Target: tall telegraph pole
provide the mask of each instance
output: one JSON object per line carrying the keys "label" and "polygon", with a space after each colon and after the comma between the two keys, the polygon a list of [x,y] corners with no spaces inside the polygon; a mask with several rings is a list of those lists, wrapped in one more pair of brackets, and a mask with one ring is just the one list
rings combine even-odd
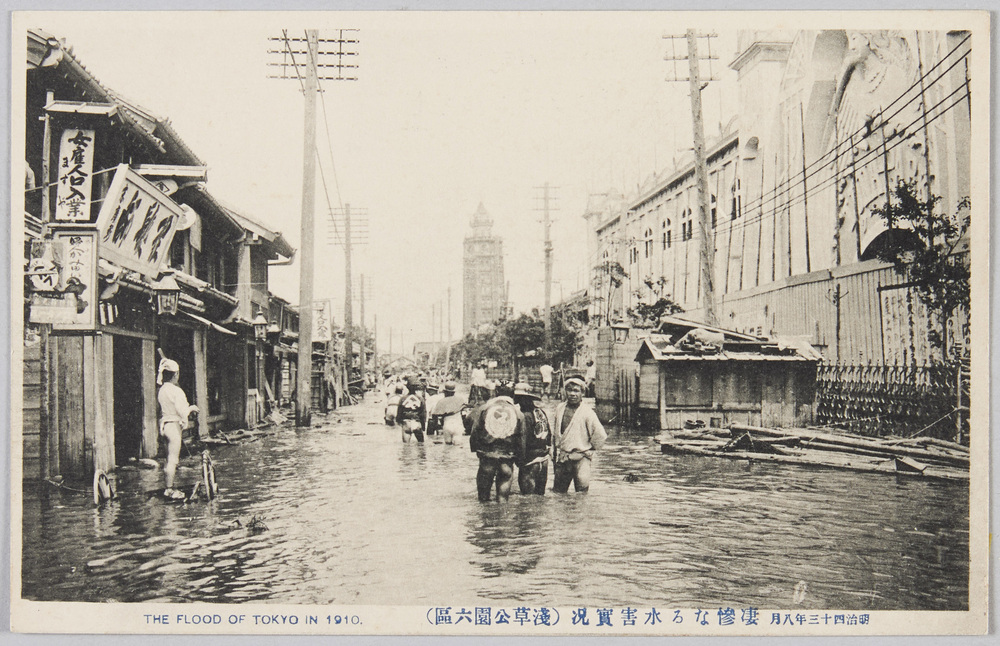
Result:
{"label": "tall telegraph pole", "polygon": [[[717,327],[718,321],[715,309],[714,276],[715,253],[710,214],[707,162],[706,158],[701,96],[701,92],[707,83],[703,84],[700,74],[700,60],[718,60],[711,54],[711,40],[716,34],[698,34],[692,29],[687,29],[685,36],[664,36],[671,41],[672,53],[666,56],[666,60],[675,62],[674,77],[668,80],[675,81],[687,80],[689,84],[692,116],[696,184],[698,200],[698,218],[701,249],[701,280],[705,323]],[[680,38],[685,38],[687,51],[686,56],[678,56],[673,53],[673,43]],[[686,59],[688,63],[688,79],[679,78],[676,69],[676,61]],[[698,47],[699,38],[708,41],[708,55],[699,58]],[[714,80],[710,73],[708,81]]]}
{"label": "tall telegraph pole", "polygon": [[315,192],[316,97],[318,86],[317,70],[318,34],[317,30],[306,30],[306,37],[308,50],[305,67],[304,91],[305,107],[303,157],[303,183],[301,207],[300,278],[299,315],[300,319],[297,374],[296,425],[302,427],[311,426],[312,337],[314,260],[313,255]]}
{"label": "tall telegraph pole", "polygon": [[[366,209],[361,209],[360,241],[358,237],[359,229],[358,223],[355,218],[359,213],[357,208],[353,209],[349,203],[345,203],[342,209],[331,211],[331,223],[336,233],[327,241],[333,244],[344,244],[345,275],[344,326],[345,333],[344,348],[345,366],[348,370],[348,380],[353,357],[353,268],[353,252],[354,246],[367,244],[368,226]],[[343,226],[343,237],[339,235],[339,228]]]}
{"label": "tall telegraph pole", "polygon": [[[319,87],[318,60],[320,56],[336,56],[337,64],[323,64],[325,80],[357,80],[351,71],[358,66],[344,63],[345,57],[357,55],[349,48],[358,41],[344,37],[342,29],[338,39],[320,39],[317,30],[305,30],[305,37],[289,37],[286,30],[281,36],[269,38],[272,46],[267,53],[280,58],[268,62],[269,78],[298,79],[304,95],[303,184],[302,198],[300,258],[299,337],[296,397],[296,426],[311,426],[312,330],[313,306],[315,177],[316,135],[316,97]],[[321,42],[326,48],[333,44],[338,49],[318,49]]]}
{"label": "tall telegraph pole", "polygon": [[347,371],[347,378],[349,383],[352,376],[353,360],[353,335],[352,331],[353,321],[353,290],[352,267],[352,236],[350,204],[346,203],[343,211],[344,219],[344,245],[345,267],[345,297],[344,316],[345,338],[345,360]]}
{"label": "tall telegraph pole", "polygon": [[551,237],[550,200],[554,198],[550,195],[550,186],[547,181],[542,187],[535,187],[542,190],[542,203],[544,239],[545,273],[544,302],[544,315],[545,347],[547,351],[551,349],[551,292],[552,278],[553,246]]}
{"label": "tall telegraph pole", "polygon": [[365,278],[364,274],[360,274],[359,292],[360,312],[360,320],[361,336],[359,340],[360,352],[360,359],[361,377],[363,381],[367,368],[366,358],[365,335],[366,324],[365,313]]}

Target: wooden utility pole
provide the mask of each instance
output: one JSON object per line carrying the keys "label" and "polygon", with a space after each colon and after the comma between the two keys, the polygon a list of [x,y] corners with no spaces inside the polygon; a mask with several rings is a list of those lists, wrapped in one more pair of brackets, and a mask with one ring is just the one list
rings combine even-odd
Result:
{"label": "wooden utility pole", "polygon": [[316,96],[318,87],[317,68],[318,31],[306,30],[308,52],[305,66],[304,97],[303,181],[301,211],[300,278],[299,314],[300,318],[297,372],[296,425],[300,427],[311,427],[312,338],[314,257],[313,259],[315,187]]}
{"label": "wooden utility pole", "polygon": [[544,299],[545,316],[544,323],[546,352],[551,349],[552,334],[551,329],[551,295],[552,273],[552,257],[551,226],[549,210],[549,186],[547,182],[544,186],[544,212],[543,210],[544,224],[545,284]]}
{"label": "wooden utility pole", "polygon": [[[272,48],[266,52],[273,58],[267,64],[270,78],[298,80],[304,95],[305,113],[304,128],[302,213],[301,218],[299,328],[296,398],[296,426],[311,426],[312,332],[313,307],[315,178],[316,134],[316,99],[320,80],[358,80],[354,72],[358,65],[348,62],[358,53],[353,49],[358,40],[349,34],[358,30],[340,29],[336,39],[320,39],[317,30],[305,30],[304,37],[290,37],[285,29],[280,37],[271,37]],[[323,63],[323,74],[318,71],[320,55],[334,58],[338,61],[334,64]],[[319,43],[324,43],[324,52],[319,50]],[[330,50],[330,44],[337,46]]]}
{"label": "wooden utility pole", "polygon": [[363,273],[360,276],[359,294],[360,310],[360,322],[359,326],[361,330],[359,339],[360,353],[360,374],[363,382],[367,365],[366,359],[365,334],[365,278]]}
{"label": "wooden utility pole", "polygon": [[542,190],[540,198],[542,202],[541,208],[544,237],[543,249],[544,253],[544,270],[545,274],[544,283],[544,319],[545,347],[546,351],[550,351],[552,338],[551,312],[552,306],[551,297],[553,255],[553,245],[551,239],[550,201],[554,199],[549,192],[552,188],[547,181],[544,185],[535,188]]}
{"label": "wooden utility pole", "polygon": [[350,203],[345,203],[344,208],[344,244],[345,266],[345,294],[344,317],[345,340],[344,353],[348,382],[352,379],[353,359],[353,336],[352,332],[353,320],[353,290],[352,267],[352,237]]}
{"label": "wooden utility pole", "polygon": [[447,316],[447,333],[446,346],[445,367],[446,373],[450,373],[450,361],[452,333],[451,320],[451,311],[452,307],[451,296],[451,286],[449,285],[447,292],[447,309],[448,307]]}
{"label": "wooden utility pole", "polygon": [[[718,323],[715,307],[714,270],[715,253],[710,214],[707,161],[705,148],[701,93],[704,86],[700,73],[700,60],[717,60],[711,53],[711,39],[715,34],[699,35],[692,29],[688,29],[683,37],[686,42],[686,56],[668,55],[665,60],[677,62],[686,58],[688,65],[688,74],[686,79],[677,77],[675,64],[673,81],[687,80],[689,84],[692,116],[694,155],[694,165],[698,204],[698,224],[700,239],[701,289],[705,322],[716,327]],[[706,39],[709,44],[708,56],[700,57],[698,51],[698,38]],[[680,36],[665,36],[673,44]],[[708,80],[714,80],[710,74]]]}
{"label": "wooden utility pole", "polygon": [[701,258],[702,290],[705,318],[708,325],[717,326],[718,322],[715,310],[714,279],[714,242],[711,235],[711,230],[707,165],[705,149],[701,94],[702,87],[699,72],[699,63],[697,47],[697,38],[694,30],[687,30],[688,58],[690,70],[689,78],[693,127],[695,166],[699,212],[699,226],[701,238]]}

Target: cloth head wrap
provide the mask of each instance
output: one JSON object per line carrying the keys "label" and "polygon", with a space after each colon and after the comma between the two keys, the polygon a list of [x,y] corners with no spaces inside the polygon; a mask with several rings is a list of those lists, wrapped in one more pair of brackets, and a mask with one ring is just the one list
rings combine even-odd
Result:
{"label": "cloth head wrap", "polygon": [[586,382],[582,378],[575,376],[565,379],[565,385],[568,386],[574,384],[578,386],[582,389],[586,389]]}
{"label": "cloth head wrap", "polygon": [[160,362],[158,367],[157,384],[162,386],[163,380],[163,371],[169,371],[175,373],[179,373],[179,366],[177,362],[169,359],[163,358]]}

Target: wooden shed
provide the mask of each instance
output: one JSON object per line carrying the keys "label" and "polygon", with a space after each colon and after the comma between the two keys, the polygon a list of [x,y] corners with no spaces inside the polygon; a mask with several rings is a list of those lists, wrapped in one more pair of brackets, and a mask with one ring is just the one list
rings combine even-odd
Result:
{"label": "wooden shed", "polygon": [[[635,358],[640,367],[638,400],[645,418],[659,418],[660,430],[683,428],[690,423],[723,428],[734,423],[773,427],[792,427],[810,425],[814,419],[816,370],[821,355],[807,343],[797,339],[773,340],[671,318],[642,342]],[[691,330],[709,331],[721,343],[695,348],[684,339]]]}

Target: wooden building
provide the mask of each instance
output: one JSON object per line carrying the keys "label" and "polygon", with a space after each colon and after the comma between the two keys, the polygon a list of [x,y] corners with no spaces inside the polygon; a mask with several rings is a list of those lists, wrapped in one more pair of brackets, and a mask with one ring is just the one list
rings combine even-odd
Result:
{"label": "wooden building", "polygon": [[[658,421],[658,429],[679,429],[692,422],[712,427],[726,427],[735,423],[774,427],[806,426],[814,421],[816,368],[821,357],[810,345],[798,340],[778,341],[710,327],[671,317],[665,319],[659,330],[642,340],[634,360],[639,364],[638,403],[641,418]],[[717,346],[700,350],[686,347],[684,340],[688,332],[699,329],[714,333],[723,341]]]}
{"label": "wooden building", "polygon": [[28,41],[25,140],[25,273],[22,456],[24,478],[61,476],[87,481],[96,469],[109,470],[134,458],[155,456],[159,451],[156,370],[160,354],[180,363],[180,385],[203,412],[197,432],[251,425],[261,418],[267,331],[255,329],[254,321],[269,320],[268,264],[292,258],[294,251],[277,233],[219,203],[206,189],[207,169],[168,123],[103,86],[59,40],[41,31],[30,31]]}

